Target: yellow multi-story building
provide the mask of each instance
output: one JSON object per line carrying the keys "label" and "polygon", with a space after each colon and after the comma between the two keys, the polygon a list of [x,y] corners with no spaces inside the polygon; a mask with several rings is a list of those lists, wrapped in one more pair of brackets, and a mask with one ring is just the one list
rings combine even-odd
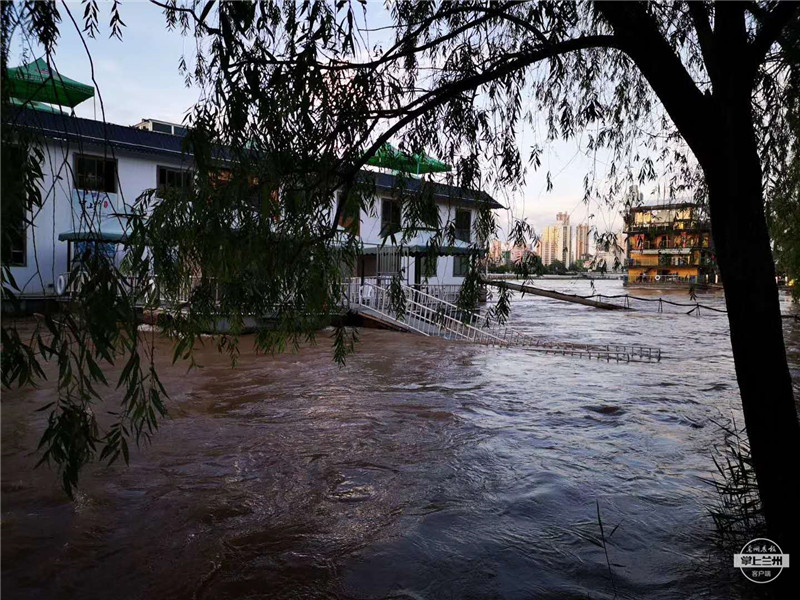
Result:
{"label": "yellow multi-story building", "polygon": [[561,212],[556,215],[557,220],[557,224],[546,227],[539,241],[540,254],[544,265],[551,265],[554,260],[561,261],[567,268],[573,263],[572,244],[572,228],[569,222],[569,214],[565,212]]}
{"label": "yellow multi-story building", "polygon": [[627,242],[627,252],[628,284],[641,283],[689,283],[708,284],[716,281],[716,268],[710,224],[701,207],[693,203],[672,203],[658,205],[634,207],[625,215]]}
{"label": "yellow multi-story building", "polygon": [[592,259],[589,250],[589,240],[590,226],[587,224],[580,224],[576,226],[575,245],[575,261],[586,261]]}

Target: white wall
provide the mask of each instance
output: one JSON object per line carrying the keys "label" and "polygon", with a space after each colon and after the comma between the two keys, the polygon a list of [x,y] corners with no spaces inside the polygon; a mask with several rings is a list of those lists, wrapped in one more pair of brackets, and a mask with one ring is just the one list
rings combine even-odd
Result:
{"label": "white wall", "polygon": [[[365,247],[378,246],[382,243],[384,239],[380,236],[381,226],[382,199],[392,197],[388,194],[376,195],[373,214],[369,214],[365,211],[361,211],[361,237]],[[460,276],[453,276],[455,256],[439,256],[437,263],[436,277],[429,277],[429,283],[434,285],[455,284],[461,284],[464,278]],[[456,209],[467,210],[471,212],[472,237],[474,241],[474,227],[478,217],[478,209],[454,205],[444,202],[437,202],[441,226],[445,227],[455,220]],[[427,232],[421,232],[404,244],[408,246],[427,246],[432,235]],[[411,257],[404,261],[405,277],[410,284],[415,281],[415,259]],[[468,248],[470,243],[455,239],[454,246]],[[391,237],[385,242],[391,245]],[[400,242],[399,235],[396,242]]]}
{"label": "white wall", "polygon": [[59,274],[68,271],[67,256],[68,242],[58,240],[59,234],[79,229],[81,216],[75,209],[77,196],[73,181],[74,155],[81,154],[117,158],[118,180],[118,193],[105,195],[99,199],[109,201],[108,211],[125,212],[125,206],[131,206],[144,190],[156,187],[158,165],[186,169],[186,165],[172,159],[135,153],[117,151],[113,153],[101,147],[83,145],[79,153],[75,147],[53,142],[44,147],[45,160],[41,185],[43,205],[33,216],[33,225],[27,228],[26,266],[10,268],[23,297],[38,297],[55,295],[54,284]]}
{"label": "white wall", "polygon": [[[157,166],[188,168],[188,164],[174,159],[122,151],[110,152],[101,147],[82,146],[80,153],[73,147],[54,142],[46,144],[42,186],[43,207],[34,215],[33,226],[28,226],[26,266],[10,268],[23,297],[55,296],[55,282],[59,275],[68,271],[67,256],[68,242],[58,240],[59,234],[80,229],[81,215],[75,210],[77,194],[73,183],[72,172],[75,154],[116,157],[118,172],[118,193],[104,196],[111,205],[107,212],[125,212],[125,206],[132,206],[142,192],[157,186]],[[361,237],[366,247],[378,247],[384,240],[380,237],[382,200],[387,194],[376,196],[373,213],[361,212]],[[464,278],[453,276],[455,256],[439,256],[436,275],[428,280],[432,284],[461,284]],[[442,226],[454,220],[456,207],[446,202],[437,202]],[[431,235],[423,231],[405,244],[426,246]],[[414,281],[414,257],[404,260],[405,276],[410,283]],[[478,216],[478,209],[470,209],[473,228]],[[457,240],[455,246],[468,247],[468,243]]]}

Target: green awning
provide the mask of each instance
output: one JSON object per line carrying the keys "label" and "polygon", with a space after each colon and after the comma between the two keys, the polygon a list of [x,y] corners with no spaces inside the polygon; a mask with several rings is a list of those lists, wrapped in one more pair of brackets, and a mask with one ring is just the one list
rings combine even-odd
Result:
{"label": "green awning", "polygon": [[35,101],[25,101],[18,98],[12,98],[8,99],[12,105],[19,106],[45,112],[60,114],[69,114],[59,107]]}
{"label": "green awning", "polygon": [[367,162],[369,165],[386,168],[401,172],[419,175],[420,174],[446,172],[450,171],[452,167],[441,161],[426,156],[422,153],[411,155],[406,154],[400,151],[392,145],[387,143],[371,158]]}
{"label": "green awning", "polygon": [[66,77],[50,69],[45,60],[41,58],[33,62],[14,68],[9,68],[7,82],[9,96],[18,99],[21,103],[42,102],[73,108],[82,102],[94,96],[94,88]]}
{"label": "green awning", "polygon": [[117,243],[123,243],[127,241],[127,236],[124,232],[116,231],[109,231],[105,232],[99,231],[71,231],[58,234],[59,241],[91,241]]}

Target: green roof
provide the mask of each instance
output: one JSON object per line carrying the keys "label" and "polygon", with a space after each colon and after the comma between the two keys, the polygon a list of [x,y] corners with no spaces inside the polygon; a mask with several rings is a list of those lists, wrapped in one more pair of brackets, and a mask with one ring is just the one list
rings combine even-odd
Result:
{"label": "green roof", "polygon": [[14,68],[8,69],[7,83],[9,96],[16,99],[19,104],[33,104],[34,108],[39,102],[64,106],[72,108],[84,101],[94,96],[94,87],[76,81],[62,75],[50,68],[45,60],[41,58],[33,62]]}
{"label": "green roof", "polygon": [[63,113],[63,109],[59,107],[32,100],[25,101],[21,99],[13,97],[9,99],[11,104],[17,106],[28,108],[39,111],[61,114]]}
{"label": "green roof", "polygon": [[400,151],[392,145],[387,143],[382,146],[367,162],[369,165],[386,168],[405,173],[416,174],[448,172],[453,168],[443,162],[420,153],[409,155]]}

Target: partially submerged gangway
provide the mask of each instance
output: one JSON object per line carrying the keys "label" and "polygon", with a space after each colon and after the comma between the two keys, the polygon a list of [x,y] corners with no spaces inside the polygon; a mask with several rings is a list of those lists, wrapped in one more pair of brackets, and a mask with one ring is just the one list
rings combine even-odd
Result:
{"label": "partially submerged gangway", "polygon": [[354,279],[345,284],[344,299],[346,307],[352,312],[363,315],[393,328],[453,340],[459,340],[488,345],[519,348],[529,351],[620,362],[643,361],[660,361],[662,352],[659,348],[638,345],[594,344],[559,342],[521,332],[506,324],[472,311],[465,311],[456,305],[409,285],[400,284],[395,293],[402,293],[402,299],[393,302],[390,287]]}

